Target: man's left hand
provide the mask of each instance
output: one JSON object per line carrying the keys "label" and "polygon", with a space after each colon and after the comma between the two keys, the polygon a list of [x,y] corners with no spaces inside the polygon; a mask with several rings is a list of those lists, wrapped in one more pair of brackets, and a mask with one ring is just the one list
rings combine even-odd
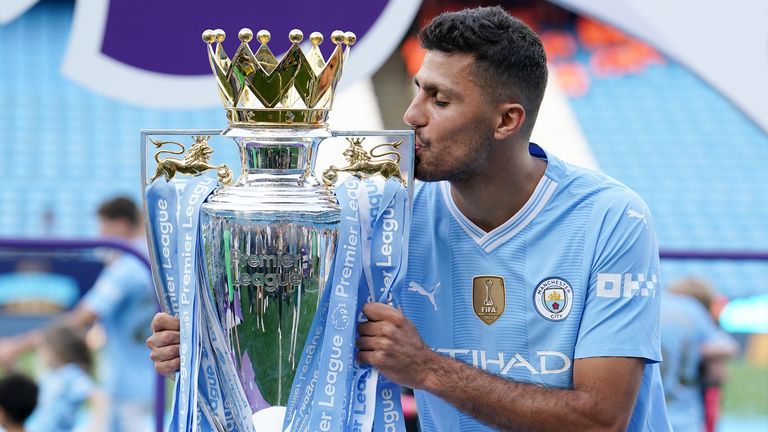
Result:
{"label": "man's left hand", "polygon": [[378,370],[389,379],[399,384],[413,388],[422,388],[429,375],[429,368],[432,358],[437,355],[422,341],[415,326],[404,316],[402,312],[386,304],[372,302],[363,306],[363,314],[368,318],[368,322],[359,324],[358,329],[359,334],[357,342],[358,351],[357,358],[361,363],[369,364]]}

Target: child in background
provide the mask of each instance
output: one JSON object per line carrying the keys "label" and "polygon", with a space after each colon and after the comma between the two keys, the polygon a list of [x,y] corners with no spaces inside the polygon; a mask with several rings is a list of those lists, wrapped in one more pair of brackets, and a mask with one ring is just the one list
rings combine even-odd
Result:
{"label": "child in background", "polygon": [[[48,369],[39,379],[40,391],[37,407],[26,425],[29,432],[68,432],[74,430],[79,412],[86,401],[92,401],[91,408],[98,420],[103,412],[103,399],[90,375],[92,368],[92,357],[83,337],[72,328],[60,325],[51,327],[45,331],[39,350],[39,354],[44,364]],[[91,418],[91,429],[98,430],[94,425],[101,421]]]}
{"label": "child in background", "polygon": [[24,422],[28,418],[35,408],[38,394],[38,388],[34,381],[24,375],[16,374],[12,374],[0,379],[0,431],[11,432],[24,432]]}

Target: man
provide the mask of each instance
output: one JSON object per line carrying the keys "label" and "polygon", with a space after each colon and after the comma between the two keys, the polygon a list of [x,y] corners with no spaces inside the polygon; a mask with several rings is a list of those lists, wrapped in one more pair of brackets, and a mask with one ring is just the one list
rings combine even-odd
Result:
{"label": "man", "polygon": [[[661,345],[664,356],[664,362],[661,366],[662,380],[666,397],[670,421],[675,432],[700,432],[705,431],[705,399],[703,392],[707,389],[716,389],[725,379],[726,361],[738,353],[738,344],[726,333],[719,329],[708,311],[714,296],[713,288],[705,281],[692,278],[686,278],[679,281],[669,287],[662,298],[661,319]],[[716,405],[708,409],[716,410]]]}
{"label": "man", "polygon": [[[151,362],[147,361],[144,343],[151,318],[157,309],[150,272],[142,262],[134,256],[122,253],[114,256],[104,269],[91,289],[72,311],[66,313],[61,319],[61,323],[77,329],[85,329],[97,321],[103,325],[107,337],[104,349],[104,355],[100,362],[99,378],[105,394],[109,400],[109,411],[110,431],[118,432],[138,430],[144,430],[145,421],[151,413],[155,382]],[[119,197],[103,203],[98,210],[101,236],[127,242],[137,250],[146,253],[147,248],[141,214],[134,202],[130,198]],[[43,331],[34,331],[14,338],[0,341],[0,362],[8,363],[21,353],[40,344]]]}
{"label": "man", "polygon": [[[369,321],[359,326],[358,359],[379,369],[387,378],[416,390],[420,420],[424,430],[620,430],[669,431],[659,376],[659,338],[658,251],[650,215],[641,199],[616,180],[566,164],[528,142],[547,82],[546,57],[540,40],[529,28],[499,7],[474,9],[440,15],[421,32],[422,44],[428,51],[415,80],[418,92],[403,118],[416,132],[416,178],[424,182],[417,185],[409,250],[408,283],[401,296],[402,312],[385,304],[367,304],[363,310]],[[178,322],[161,314],[153,322],[155,333],[148,341],[157,370],[168,374],[178,367]]]}

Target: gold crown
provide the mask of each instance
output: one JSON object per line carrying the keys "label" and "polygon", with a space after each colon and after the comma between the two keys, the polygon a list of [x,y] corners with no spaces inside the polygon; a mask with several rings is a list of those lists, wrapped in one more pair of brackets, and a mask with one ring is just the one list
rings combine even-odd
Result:
{"label": "gold crown", "polygon": [[248,43],[253,39],[253,32],[245,27],[238,34],[241,43],[231,60],[226,54],[221,44],[226,36],[223,30],[205,30],[201,36],[207,44],[210,64],[226,109],[230,126],[305,127],[324,127],[331,107],[335,88],[341,76],[342,68],[350,47],[356,40],[354,33],[335,31],[331,34],[331,40],[336,46],[329,59],[325,61],[319,48],[323,40],[322,34],[314,31],[310,36],[311,48],[305,56],[298,44],[303,40],[303,33],[295,28],[288,34],[292,45],[279,62],[267,45],[272,35],[266,30],[259,31],[256,36],[261,45],[254,54]]}

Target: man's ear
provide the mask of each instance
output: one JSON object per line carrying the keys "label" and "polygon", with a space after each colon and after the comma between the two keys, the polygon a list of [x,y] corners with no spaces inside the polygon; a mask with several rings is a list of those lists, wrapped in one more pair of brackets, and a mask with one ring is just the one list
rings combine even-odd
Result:
{"label": "man's ear", "polygon": [[526,117],[525,109],[521,104],[515,103],[504,103],[497,106],[498,120],[494,133],[494,138],[498,140],[503,140],[520,131],[525,123]]}

